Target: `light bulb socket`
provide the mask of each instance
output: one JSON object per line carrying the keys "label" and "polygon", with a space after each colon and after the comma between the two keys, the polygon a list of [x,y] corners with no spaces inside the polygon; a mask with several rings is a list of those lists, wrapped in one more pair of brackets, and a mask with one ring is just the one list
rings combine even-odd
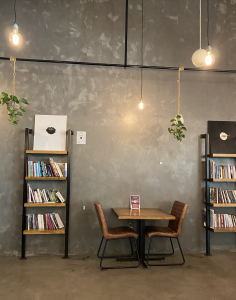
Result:
{"label": "light bulb socket", "polygon": [[18,32],[18,25],[15,23],[14,22],[13,29],[14,30]]}
{"label": "light bulb socket", "polygon": [[207,52],[211,52],[212,50],[211,46],[209,44],[208,47],[206,49]]}

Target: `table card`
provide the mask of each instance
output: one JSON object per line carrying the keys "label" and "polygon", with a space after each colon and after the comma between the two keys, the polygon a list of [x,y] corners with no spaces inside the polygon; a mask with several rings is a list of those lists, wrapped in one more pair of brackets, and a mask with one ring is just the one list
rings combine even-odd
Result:
{"label": "table card", "polygon": [[140,209],[140,196],[138,195],[131,195],[130,198],[130,208],[133,209]]}

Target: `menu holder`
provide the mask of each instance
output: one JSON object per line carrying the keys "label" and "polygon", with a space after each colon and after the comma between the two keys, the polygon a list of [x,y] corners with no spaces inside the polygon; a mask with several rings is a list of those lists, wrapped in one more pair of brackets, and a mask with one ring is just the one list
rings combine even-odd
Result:
{"label": "menu holder", "polygon": [[134,209],[140,209],[140,196],[138,195],[131,195],[130,198],[130,206],[131,210]]}

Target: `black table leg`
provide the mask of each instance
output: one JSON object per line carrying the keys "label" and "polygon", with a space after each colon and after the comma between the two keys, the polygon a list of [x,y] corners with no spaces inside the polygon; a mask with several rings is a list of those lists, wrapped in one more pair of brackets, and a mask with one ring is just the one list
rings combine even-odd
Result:
{"label": "black table leg", "polygon": [[138,220],[137,221],[137,231],[139,236],[138,239],[138,247],[139,255],[141,263],[145,269],[147,266],[145,262],[145,221],[144,219],[140,220],[142,219]]}

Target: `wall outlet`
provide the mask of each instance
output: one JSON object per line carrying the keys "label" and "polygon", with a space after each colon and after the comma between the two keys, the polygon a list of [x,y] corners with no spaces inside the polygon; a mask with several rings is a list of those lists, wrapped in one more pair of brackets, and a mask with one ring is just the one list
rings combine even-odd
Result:
{"label": "wall outlet", "polygon": [[77,131],[77,144],[86,144],[86,132],[84,131]]}

